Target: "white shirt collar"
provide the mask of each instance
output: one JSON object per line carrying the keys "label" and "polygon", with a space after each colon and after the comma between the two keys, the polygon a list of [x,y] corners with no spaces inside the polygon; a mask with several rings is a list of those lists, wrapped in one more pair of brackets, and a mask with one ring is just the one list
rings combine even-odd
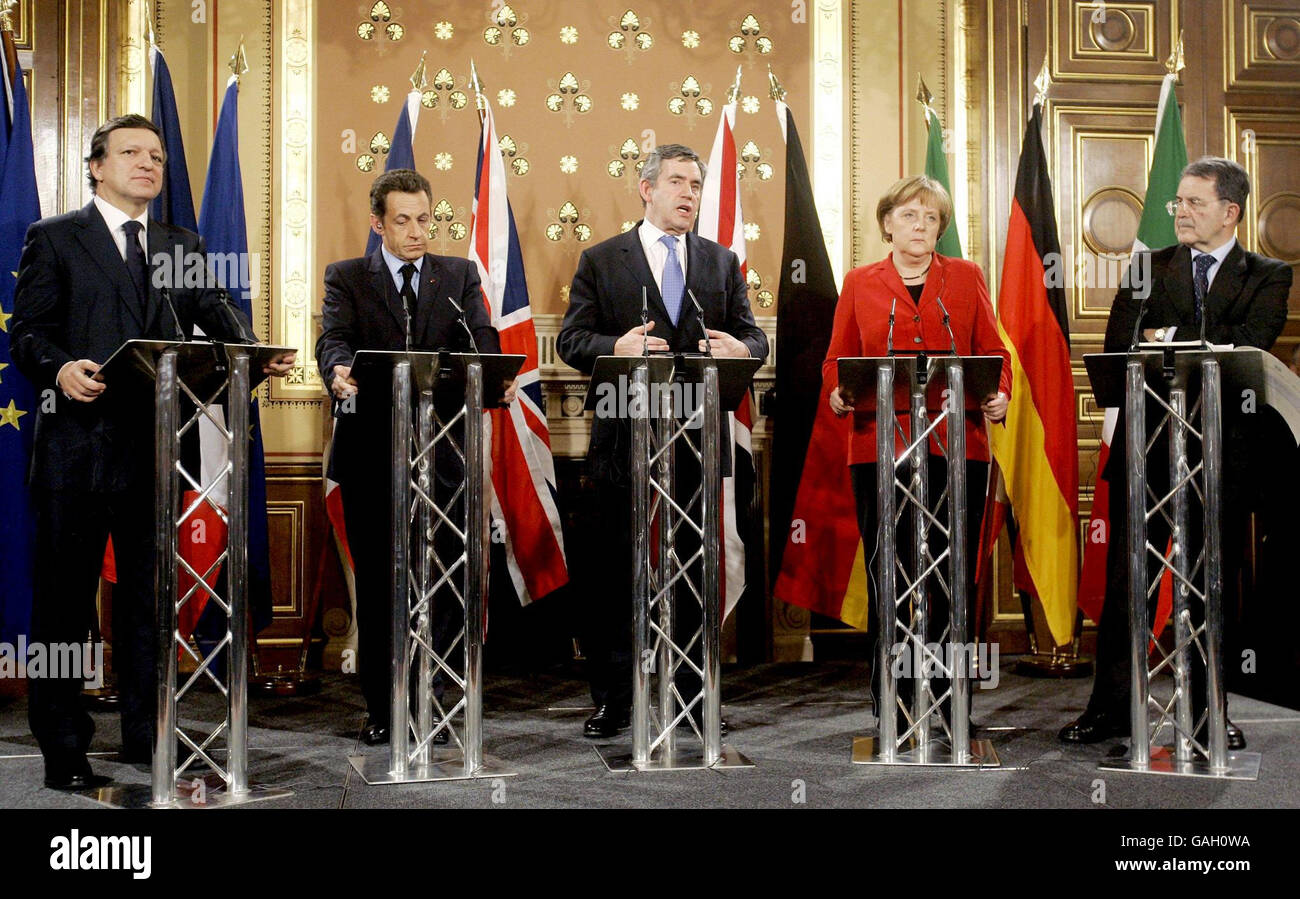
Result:
{"label": "white shirt collar", "polygon": [[648,252],[651,247],[660,244],[661,237],[670,236],[676,240],[679,258],[684,257],[685,241],[685,234],[679,235],[669,235],[651,223],[647,219],[643,219],[639,231],[639,236],[644,249]]}
{"label": "white shirt collar", "polygon": [[[1225,243],[1213,250],[1207,254],[1214,257],[1215,261],[1214,266],[1222,264],[1228,255],[1236,245],[1237,240],[1235,235]],[[1205,255],[1202,251],[1192,248],[1191,253],[1193,260],[1201,255]]]}
{"label": "white shirt collar", "polygon": [[[380,249],[384,260],[400,291],[403,280],[400,269],[409,262],[401,259],[390,252],[381,241]],[[424,261],[424,255],[408,263],[416,267],[416,275],[412,285],[418,285],[419,277],[422,272],[422,265]]]}
{"label": "white shirt collar", "polygon": [[125,212],[121,210],[99,196],[95,195],[92,200],[105,222],[110,232],[114,234],[119,233],[124,223],[132,220],[140,222],[144,233],[148,226],[148,208],[134,219]]}

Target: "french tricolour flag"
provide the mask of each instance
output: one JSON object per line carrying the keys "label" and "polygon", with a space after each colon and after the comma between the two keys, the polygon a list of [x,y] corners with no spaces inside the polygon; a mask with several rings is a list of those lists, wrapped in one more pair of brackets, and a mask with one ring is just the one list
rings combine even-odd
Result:
{"label": "french tricolour flag", "polygon": [[502,352],[526,356],[518,377],[518,398],[509,408],[488,412],[492,419],[491,478],[493,520],[504,522],[508,571],[522,605],[542,597],[567,583],[568,576],[556,496],[557,488],[546,417],[543,409],[536,340],[518,235],[506,192],[506,175],[490,106],[482,97],[482,128],[478,151],[470,253],[478,268],[491,321],[499,332]]}

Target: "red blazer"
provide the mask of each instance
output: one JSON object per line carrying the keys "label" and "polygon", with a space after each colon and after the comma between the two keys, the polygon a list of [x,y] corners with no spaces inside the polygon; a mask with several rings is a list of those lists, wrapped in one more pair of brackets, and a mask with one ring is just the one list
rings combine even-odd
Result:
{"label": "red blazer", "polygon": [[[994,313],[981,270],[971,262],[935,254],[919,303],[915,303],[896,270],[890,256],[877,263],[857,268],[847,274],[835,313],[833,332],[823,368],[823,383],[837,384],[836,362],[839,357],[886,356],[891,303],[896,299],[893,345],[896,351],[946,354],[951,346],[936,296],[947,310],[959,355],[995,355],[1003,357],[1000,389],[1010,397],[1011,376],[1010,358],[998,334]],[[854,412],[849,439],[849,464],[876,462],[876,417],[874,412]],[[967,459],[983,461],[990,459],[982,414],[968,412],[966,427]],[[901,410],[898,418],[904,434],[910,434],[908,410]],[[895,435],[895,453],[906,449],[903,437]],[[939,439],[946,441],[946,426],[937,428]],[[931,453],[938,454],[938,443],[932,438]]]}

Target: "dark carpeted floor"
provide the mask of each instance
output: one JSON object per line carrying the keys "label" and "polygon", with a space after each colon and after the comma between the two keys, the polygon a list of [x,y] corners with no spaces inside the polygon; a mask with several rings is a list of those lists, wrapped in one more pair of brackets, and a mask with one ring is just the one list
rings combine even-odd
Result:
{"label": "dark carpeted floor", "polygon": [[[250,779],[256,784],[292,789],[292,797],[251,804],[247,808],[558,807],[786,808],[801,800],[809,807],[1128,808],[1166,809],[1300,807],[1300,713],[1233,695],[1231,717],[1246,731],[1250,751],[1263,754],[1257,782],[1149,776],[1097,771],[1097,761],[1124,745],[1118,740],[1086,748],[1067,748],[1056,741],[1056,730],[1082,710],[1090,682],[1036,680],[1012,674],[1013,659],[1002,659],[1002,679],[996,690],[975,690],[973,719],[1001,756],[1002,768],[982,771],[852,765],[852,738],[872,732],[866,665],[847,661],[769,664],[724,672],[724,714],[732,730],[726,741],[757,764],[750,770],[610,774],[580,729],[590,710],[585,685],[567,670],[520,674],[489,673],[484,708],[484,750],[518,774],[510,779],[368,787],[346,759],[354,753],[386,755],[386,747],[368,748],[357,742],[364,715],[355,677],[327,674],[320,695],[290,699],[254,696],[250,705]],[[0,706],[0,808],[92,808],[91,799],[42,788],[42,761],[27,727],[25,701]],[[117,721],[112,713],[98,713],[92,765],[119,785],[148,785],[148,768],[116,762]],[[219,720],[217,693],[198,696],[195,715],[210,723]],[[630,734],[613,741],[630,748]]]}

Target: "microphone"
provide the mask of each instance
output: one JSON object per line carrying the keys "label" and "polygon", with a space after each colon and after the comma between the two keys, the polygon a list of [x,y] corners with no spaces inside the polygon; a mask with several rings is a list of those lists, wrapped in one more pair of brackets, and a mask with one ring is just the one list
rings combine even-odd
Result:
{"label": "microphone", "polygon": [[643,356],[648,356],[648,336],[646,327],[648,324],[648,300],[647,289],[643,285],[642,292],[641,319],[643,327]]}
{"label": "microphone", "polygon": [[895,321],[895,315],[897,300],[895,296],[892,301],[889,316],[887,338],[887,355],[893,357],[895,354],[893,343],[893,336]]}
{"label": "microphone", "polygon": [[[459,322],[469,338],[471,346],[476,354],[480,352],[474,336],[465,319],[463,308],[449,294],[447,299],[456,311],[457,315],[457,321]],[[410,320],[408,311],[407,320],[407,349],[410,350]]]}
{"label": "microphone", "polygon": [[1208,348],[1208,344],[1206,341],[1206,322],[1208,318],[1208,311],[1203,297],[1201,304],[1201,309],[1199,338],[1200,344],[1202,348]]}
{"label": "microphone", "polygon": [[1141,331],[1141,324],[1145,314],[1149,294],[1143,297],[1139,306],[1138,314],[1134,324],[1129,352],[1133,352],[1137,350],[1140,341]]}
{"label": "microphone", "polygon": [[176,327],[180,342],[187,342],[187,338],[185,334],[185,330],[181,324],[175,307],[170,296],[170,291],[168,287],[160,287],[160,294],[172,316]]}
{"label": "microphone", "polygon": [[950,316],[943,303],[940,296],[936,294],[936,301],[942,313],[942,322],[950,338],[950,347],[951,355],[957,356],[958,354],[955,344],[955,337],[950,325]]}
{"label": "microphone", "polygon": [[693,304],[697,313],[704,336],[705,350],[707,356],[712,357],[711,343],[704,320],[704,313],[701,305],[691,290],[686,291]]}

